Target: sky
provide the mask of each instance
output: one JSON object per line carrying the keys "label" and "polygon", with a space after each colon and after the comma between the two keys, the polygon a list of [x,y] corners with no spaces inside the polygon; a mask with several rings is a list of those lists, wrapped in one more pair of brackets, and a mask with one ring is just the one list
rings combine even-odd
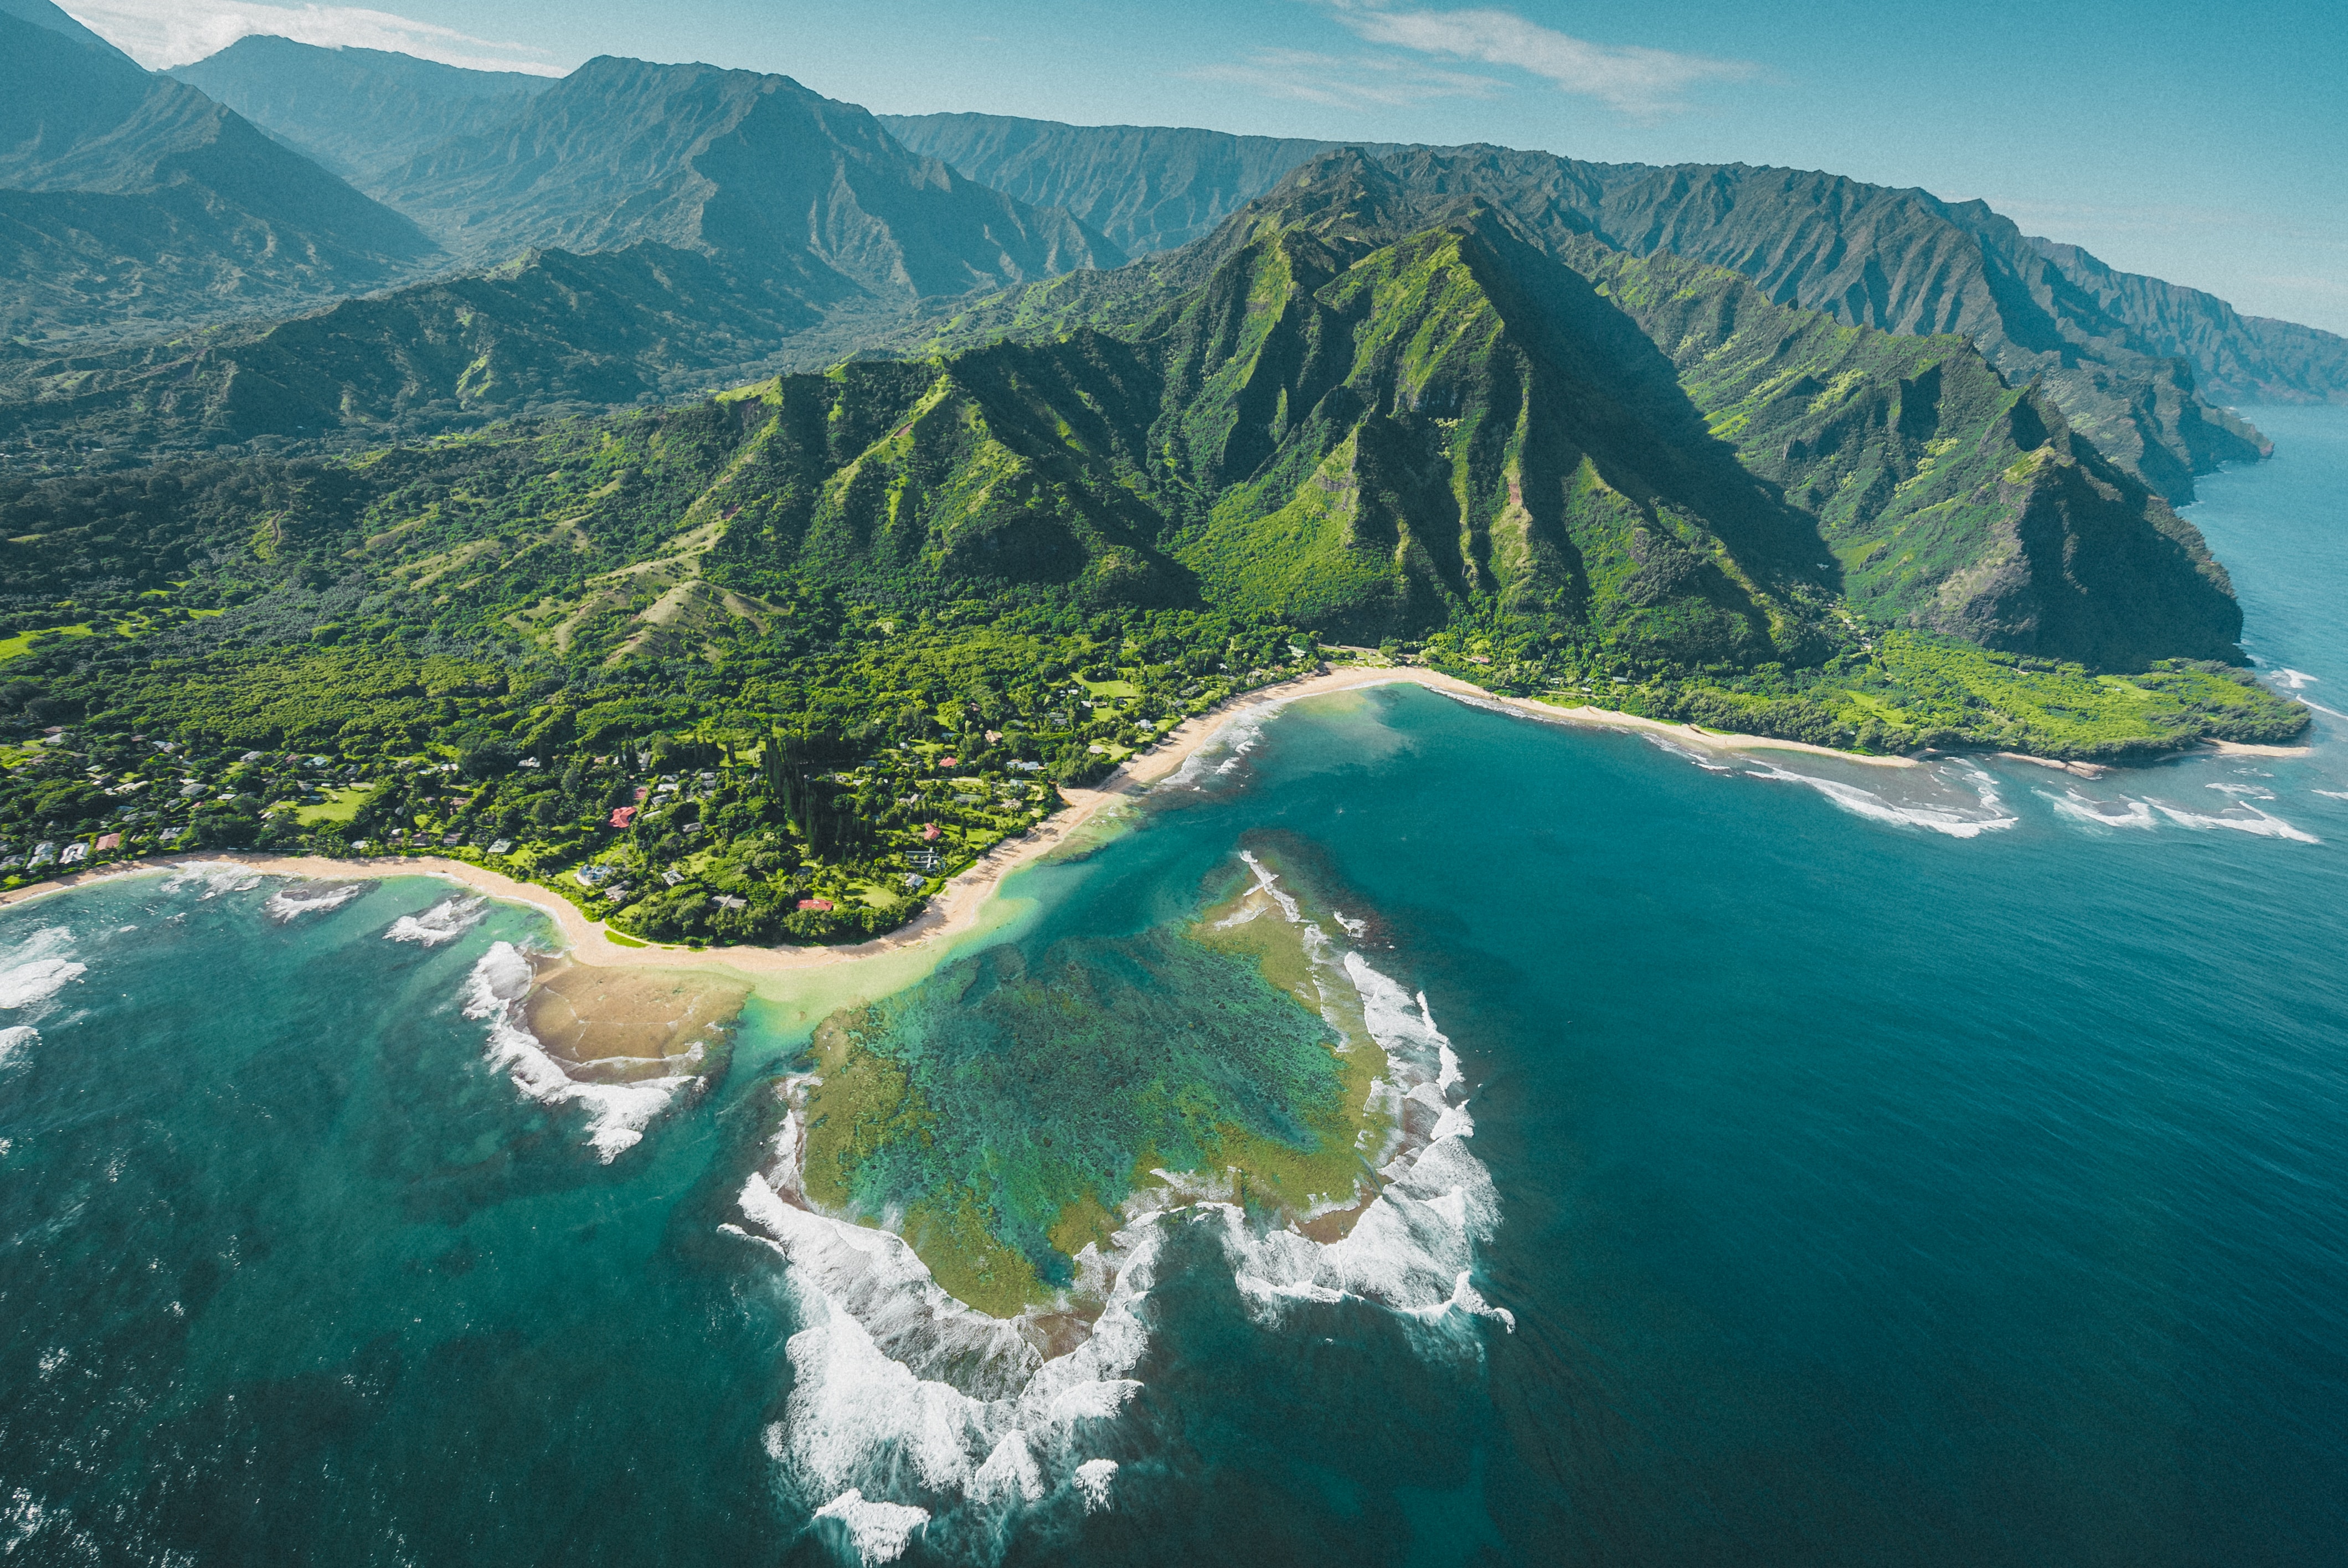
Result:
{"label": "sky", "polygon": [[559,74],[600,53],[778,72],[878,112],[981,111],[1086,123],[1168,124],[1338,140],[1498,143],[1604,161],[1751,163],[1819,169],[1958,200],[1982,198],[2031,231],[2083,245],[2113,265],[2211,291],[2247,311],[2348,333],[2348,4],[2342,0],[2241,0],[2223,7],[2170,0],[1810,1],[1648,0],[1637,6],[1553,0],[1449,5],[1439,0],[401,0],[397,10],[236,0],[66,0],[66,9],[152,67],[188,63],[251,33],[400,51],[466,66]]}

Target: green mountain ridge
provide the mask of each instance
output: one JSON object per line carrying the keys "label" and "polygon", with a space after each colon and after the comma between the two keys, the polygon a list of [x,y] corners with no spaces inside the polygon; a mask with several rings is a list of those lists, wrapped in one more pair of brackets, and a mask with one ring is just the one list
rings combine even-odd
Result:
{"label": "green mountain ridge", "polygon": [[664,66],[605,56],[590,60],[497,126],[445,140],[386,175],[381,194],[459,254],[501,260],[526,247],[598,252],[648,242],[747,258],[757,266],[803,253],[870,292],[911,297],[1012,284],[1072,268],[1119,264],[1123,254],[1059,210],[1034,209],[906,150],[861,108],[823,97],[786,77],[696,65]]}
{"label": "green mountain ridge", "polygon": [[382,178],[417,154],[449,138],[480,133],[512,118],[528,101],[553,86],[555,78],[516,72],[492,72],[452,67],[392,52],[353,47],[327,48],[258,34],[246,36],[212,56],[170,72],[370,194],[380,196]]}
{"label": "green mountain ridge", "polygon": [[[2348,395],[2348,339],[2241,315],[2206,292],[2075,264],[1978,202],[1958,203],[1808,171],[1725,166],[1607,165],[1504,148],[1369,147],[1433,200],[1470,194],[1510,213],[1550,243],[1581,233],[1639,255],[1666,251],[1745,272],[1776,302],[1825,311],[1845,321],[1904,333],[1962,332],[1973,337],[2009,380],[2042,379],[2074,425],[2176,502],[2190,499],[2192,475],[2263,453],[2263,439],[2208,399],[2327,400]],[[1329,147],[1204,131],[1070,126],[992,115],[893,116],[888,123],[907,144],[946,159],[974,179],[1004,180],[1031,198],[1129,223],[1154,208],[1127,201],[1125,191],[1175,189],[1193,198],[1181,215],[1196,231],[1267,190],[1286,169]],[[1137,252],[1151,230],[1112,228]]]}
{"label": "green mountain ridge", "polygon": [[2119,664],[2163,655],[2222,656],[2240,630],[2228,583],[2190,526],[2076,436],[2037,390],[2009,388],[1963,339],[1884,334],[1768,302],[1738,274],[1668,257],[1632,258],[1584,240],[1566,265],[1506,218],[1467,206],[1443,230],[1407,233],[1420,215],[1403,182],[1360,155],[1333,154],[1309,166],[1217,237],[1224,257],[1193,291],[1116,333],[1157,355],[1167,393],[1148,445],[1174,463],[1175,488],[1194,497],[1172,554],[1237,602],[1344,636],[1406,635],[1464,611],[1639,643],[1683,663],[1810,657],[1837,591],[1864,615],[2012,650]]}
{"label": "green mountain ridge", "polygon": [[57,12],[45,22],[29,0],[0,15],[0,337],[121,333],[142,323],[256,314],[392,282],[427,264],[435,249],[424,232],[190,87],[147,73]]}

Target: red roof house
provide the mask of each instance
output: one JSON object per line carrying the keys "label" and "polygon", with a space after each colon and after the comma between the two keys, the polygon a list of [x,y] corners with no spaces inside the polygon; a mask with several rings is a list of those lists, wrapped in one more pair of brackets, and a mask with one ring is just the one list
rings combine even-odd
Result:
{"label": "red roof house", "polygon": [[831,911],[835,906],[830,900],[819,898],[806,898],[798,901],[797,907],[800,910],[821,911]]}
{"label": "red roof house", "polygon": [[610,823],[613,827],[625,829],[631,826],[638,810],[636,806],[623,806],[613,809],[611,815]]}

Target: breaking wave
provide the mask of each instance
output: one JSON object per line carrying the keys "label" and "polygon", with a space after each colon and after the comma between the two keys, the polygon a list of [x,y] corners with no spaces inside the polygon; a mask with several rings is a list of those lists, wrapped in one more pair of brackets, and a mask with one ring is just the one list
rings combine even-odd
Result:
{"label": "breaking wave", "polygon": [[14,1026],[0,1029],[0,1063],[5,1063],[21,1047],[37,1043],[39,1036],[36,1030],[29,1026]]}
{"label": "breaking wave", "polygon": [[262,875],[237,861],[185,861],[177,865],[173,875],[163,883],[163,891],[174,892],[199,886],[204,889],[199,897],[208,899],[228,893],[248,891],[260,886],[263,879]]}
{"label": "breaking wave", "polygon": [[264,906],[264,912],[271,919],[286,924],[304,914],[328,912],[340,907],[366,893],[370,886],[363,881],[337,884],[297,884],[273,894]]}
{"label": "breaking wave", "polygon": [[1374,1161],[1380,1180],[1341,1239],[1320,1243],[1293,1227],[1258,1234],[1224,1180],[1158,1173],[1168,1184],[1133,1194],[1106,1249],[1090,1243],[1077,1255],[1077,1293],[1101,1305],[1086,1331],[1061,1301],[1009,1320],[981,1314],[945,1293],[910,1245],[891,1233],[815,1213],[803,1186],[808,1075],[781,1081],[786,1115],[765,1167],[750,1175],[737,1197],[741,1223],[722,1227],[779,1254],[803,1325],[786,1347],[795,1377],[783,1416],[767,1429],[765,1444],[786,1481],[815,1511],[818,1529],[865,1564],[896,1560],[919,1538],[988,1558],[1000,1555],[1009,1515],[1036,1509],[1092,1512],[1114,1507],[1120,1466],[1148,1440],[1129,1420],[1149,1339],[1148,1299],[1156,1286],[1203,1249],[1230,1272],[1249,1322],[1277,1333],[1302,1314],[1345,1304],[1402,1315],[1438,1334],[1470,1334],[1485,1322],[1513,1331],[1513,1317],[1486,1301],[1472,1283],[1478,1255],[1500,1217],[1490,1174],[1473,1153],[1464,1071],[1426,1000],[1332,940],[1253,855],[1242,855],[1260,888],[1300,931],[1313,966],[1349,985],[1385,1066],[1371,1091],[1394,1109],[1395,1131]]}
{"label": "breaking wave", "polygon": [[1255,702],[1234,712],[1159,787],[1186,787],[1195,790],[1204,787],[1202,781],[1226,776],[1235,773],[1262,740],[1266,722],[1297,697],[1293,695]]}
{"label": "breaking wave", "polygon": [[1725,774],[1734,771],[1728,764],[1704,752],[1680,743],[1653,732],[1638,731],[1639,737],[1656,749],[1692,764],[1708,772]]}
{"label": "breaking wave", "polygon": [[2143,801],[2125,799],[2116,804],[2103,802],[2072,790],[2058,796],[2041,790],[2033,792],[2048,802],[2058,815],[2094,826],[2152,830],[2158,825],[2150,806]]}
{"label": "breaking wave", "polygon": [[417,916],[402,916],[384,933],[386,939],[436,948],[460,936],[481,919],[487,908],[485,897],[454,895]]}
{"label": "breaking wave", "polygon": [[640,1142],[648,1125],[695,1077],[676,1075],[622,1083],[584,1082],[573,1080],[525,1026],[522,1007],[535,977],[529,960],[510,943],[499,941],[476,963],[466,983],[463,1009],[466,1018],[489,1021],[488,1056],[527,1098],[547,1104],[576,1103],[587,1110],[587,1141],[605,1164]]}
{"label": "breaking wave", "polygon": [[2232,803],[2215,814],[2188,811],[2153,798],[2121,797],[2117,802],[2102,801],[2071,789],[2059,797],[2044,791],[2034,792],[2049,802],[2058,816],[2091,826],[2150,830],[2159,827],[2163,820],[2196,831],[2228,829],[2262,836],[2310,844],[2322,841],[2282,819],[2260,810],[2253,800],[2273,801],[2274,796],[2236,785],[2212,784],[2206,787],[2234,796]]}
{"label": "breaking wave", "polygon": [[46,927],[38,930],[0,956],[0,1010],[26,1011],[44,1008],[53,996],[87,972],[87,966],[70,958],[72,932],[66,927]]}
{"label": "breaking wave", "polygon": [[1893,825],[1918,827],[1963,840],[2014,826],[2020,818],[2005,811],[1994,778],[1980,767],[1968,765],[1963,771],[1980,803],[1977,810],[1921,804],[1902,804],[1859,786],[1762,763],[1751,763],[1747,770],[1750,776],[1804,784],[1819,792],[1838,807],[1856,815]]}
{"label": "breaking wave", "polygon": [[2263,836],[2310,844],[2321,843],[2319,839],[2277,816],[2267,814],[2247,801],[2240,801],[2219,815],[2188,812],[2156,800],[2149,804],[2176,825],[2198,831],[2229,829]]}

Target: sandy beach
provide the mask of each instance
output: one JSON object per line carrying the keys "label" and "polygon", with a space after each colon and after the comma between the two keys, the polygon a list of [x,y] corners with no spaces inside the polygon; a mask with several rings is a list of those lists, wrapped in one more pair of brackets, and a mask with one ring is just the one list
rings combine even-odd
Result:
{"label": "sandy beach", "polygon": [[1448,675],[1419,667],[1347,667],[1247,692],[1187,721],[1092,788],[1063,788],[1066,808],[1023,836],[1008,839],[948,882],[922,915],[898,930],[866,943],[829,947],[725,947],[700,948],[614,940],[602,925],[549,890],[468,862],[430,856],[333,858],[219,850],[123,862],[0,895],[1,907],[107,878],[164,873],[193,861],[235,862],[262,874],[330,880],[421,875],[442,877],[494,898],[539,909],[556,923],[568,958],[577,964],[648,968],[722,970],[754,980],[865,965],[891,955],[933,959],[948,943],[978,927],[997,887],[1013,871],[1056,850],[1108,810],[1169,775],[1241,712],[1323,694],[1408,682],[1548,723],[1659,733],[1684,744],[1717,751],[1766,749],[1805,752],[1879,766],[1915,766],[1907,757],[1863,757],[1797,742],[1717,733],[1588,707],[1565,708],[1528,699],[1499,696]]}
{"label": "sandy beach", "polygon": [[[1012,872],[1061,847],[1108,811],[1172,774],[1240,714],[1310,697],[1402,682],[1419,684],[1481,705],[1553,723],[1648,733],[1713,752],[1775,750],[1807,753],[1871,766],[1902,768],[1920,765],[1910,758],[1864,756],[1804,743],[1708,731],[1589,707],[1564,708],[1540,701],[1497,695],[1455,677],[1418,667],[1345,667],[1242,693],[1179,725],[1146,753],[1132,758],[1094,788],[1065,788],[1066,808],[1023,836],[1006,840],[946,884],[922,915],[899,930],[867,943],[832,947],[726,947],[696,948],[613,940],[603,926],[551,891],[469,863],[429,855],[345,859],[218,851],[120,863],[0,896],[0,906],[24,901],[103,878],[162,873],[193,861],[234,862],[263,874],[329,880],[423,875],[441,877],[497,899],[540,909],[559,927],[565,954],[575,964],[640,968],[719,970],[746,979],[768,997],[803,989],[773,983],[788,977],[844,979],[845,967],[912,972],[934,961],[953,940],[979,927],[1000,885]],[[2221,745],[2230,755],[2292,755],[2305,749]],[[894,956],[899,965],[875,962]]]}

